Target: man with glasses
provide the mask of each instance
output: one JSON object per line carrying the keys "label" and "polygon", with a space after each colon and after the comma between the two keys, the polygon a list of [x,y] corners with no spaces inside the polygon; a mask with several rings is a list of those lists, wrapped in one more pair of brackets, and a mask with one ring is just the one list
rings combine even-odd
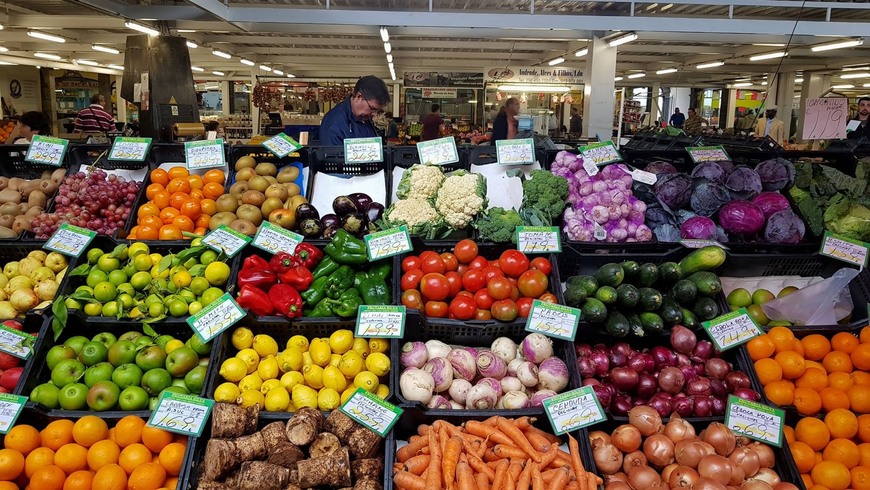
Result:
{"label": "man with glasses", "polygon": [[373,117],[383,112],[385,107],[390,101],[389,91],[385,83],[379,78],[371,75],[360,78],[355,85],[353,95],[330,110],[324,117],[320,127],[319,138],[321,145],[342,146],[345,139],[354,138],[376,137],[377,133],[372,122]]}

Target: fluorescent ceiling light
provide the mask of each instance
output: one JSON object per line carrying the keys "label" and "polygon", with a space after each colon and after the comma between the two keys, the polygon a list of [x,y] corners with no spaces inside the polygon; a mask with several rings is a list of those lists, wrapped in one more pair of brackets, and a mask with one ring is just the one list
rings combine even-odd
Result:
{"label": "fluorescent ceiling light", "polygon": [[14,63],[4,61],[0,61],[0,65],[17,65]]}
{"label": "fluorescent ceiling light", "polygon": [[763,86],[769,85],[768,84],[768,82],[765,81],[760,84]]}
{"label": "fluorescent ceiling light", "polygon": [[124,71],[124,67],[119,65],[112,64],[108,64],[107,67],[112,69]]}
{"label": "fluorescent ceiling light", "polygon": [[389,35],[386,27],[381,27],[380,30],[380,34],[382,41],[382,42],[386,43],[389,42]]}
{"label": "fluorescent ceiling light", "polygon": [[220,71],[212,71],[212,74],[220,76],[225,76],[225,73]]}
{"label": "fluorescent ceiling light", "polygon": [[393,58],[392,54],[387,54],[386,57],[388,63],[392,63],[393,62]]}
{"label": "fluorescent ceiling light", "polygon": [[479,102],[476,100],[469,100],[468,103],[472,104],[476,104]]}
{"label": "fluorescent ceiling light", "polygon": [[0,52],[8,52],[9,50],[8,48],[0,46]]}
{"label": "fluorescent ceiling light", "polygon": [[61,56],[60,56],[53,54],[37,52],[33,54],[35,57],[52,60],[62,60]]}
{"label": "fluorescent ceiling light", "polygon": [[180,33],[193,33],[197,32],[196,30],[188,29],[177,29],[177,32]]}
{"label": "fluorescent ceiling light", "polygon": [[750,61],[758,61],[771,59],[780,58],[785,56],[789,53],[783,51],[761,54],[749,57]]}
{"label": "fluorescent ceiling light", "polygon": [[743,82],[739,83],[736,83],[731,86],[735,87],[748,87],[753,85],[753,83],[749,82]]}
{"label": "fluorescent ceiling light", "polygon": [[850,89],[856,87],[852,84],[843,84],[841,85],[834,85],[830,88],[835,89]]}
{"label": "fluorescent ceiling light", "polygon": [[531,85],[503,85],[498,87],[499,90],[506,91],[535,92],[561,93],[569,91],[571,87],[563,86]]}
{"label": "fluorescent ceiling light", "polygon": [[77,59],[76,62],[78,64],[90,66],[98,66],[100,65],[96,61],[84,59]]}
{"label": "fluorescent ceiling light", "polygon": [[159,36],[159,31],[150,27],[135,23],[136,22],[127,21],[125,23],[125,27],[140,32],[147,34],[151,36]]}
{"label": "fluorescent ceiling light", "polygon": [[795,83],[803,83],[804,79],[802,78],[796,78],[795,81]]}
{"label": "fluorescent ceiling light", "polygon": [[191,70],[197,72],[204,72],[205,70],[203,68],[195,66],[191,66]]}
{"label": "fluorescent ceiling light", "polygon": [[108,53],[118,55],[116,54],[120,54],[120,51],[114,48],[102,45],[96,45],[96,44],[91,46],[92,50]]}
{"label": "fluorescent ceiling light", "polygon": [[565,59],[564,57],[557,57],[557,58],[550,60],[548,63],[549,66],[554,66],[562,63],[566,60]]}
{"label": "fluorescent ceiling light", "polygon": [[4,28],[6,27],[2,24],[0,24],[0,30],[6,29]]}
{"label": "fluorescent ceiling light", "polygon": [[646,76],[646,73],[635,73],[627,76],[628,79],[633,79],[642,78]]}
{"label": "fluorescent ceiling light", "polygon": [[285,73],[285,76],[289,78],[295,78],[295,75],[294,75],[290,73]]}
{"label": "fluorescent ceiling light", "polygon": [[216,56],[227,59],[231,59],[232,57],[233,56],[225,52],[216,49],[211,52]]}
{"label": "fluorescent ceiling light", "polygon": [[199,45],[191,41],[187,40],[186,43],[187,47],[193,49],[197,49]]}
{"label": "fluorescent ceiling light", "polygon": [[582,57],[587,55],[588,53],[588,48],[583,48],[583,49],[576,51],[575,54],[576,57]]}
{"label": "fluorescent ceiling light", "polygon": [[273,69],[273,72],[275,75],[282,76],[284,75],[284,72],[281,70],[277,69]]}
{"label": "fluorescent ceiling light", "polygon": [[30,30],[26,32],[28,36],[58,43],[64,43],[67,41],[62,37],[37,31]]}
{"label": "fluorescent ceiling light", "polygon": [[241,63],[247,66],[255,66],[255,62],[252,61],[247,59],[242,58],[241,60],[240,58],[240,63]]}
{"label": "fluorescent ceiling light", "polygon": [[656,71],[656,74],[660,75],[674,73],[678,71],[678,69],[676,68],[667,68],[669,69],[664,69]]}
{"label": "fluorescent ceiling light", "polygon": [[782,43],[754,43],[751,45],[755,46],[772,47],[785,47],[786,45]]}
{"label": "fluorescent ceiling light", "polygon": [[608,42],[609,47],[614,47],[633,41],[637,39],[637,34],[633,32],[621,36],[613,39]]}
{"label": "fluorescent ceiling light", "polygon": [[842,71],[865,71],[870,70],[870,66],[862,65],[864,66],[853,66],[845,67],[845,65],[842,69]]}
{"label": "fluorescent ceiling light", "polygon": [[705,63],[697,65],[696,66],[697,69],[704,69],[722,66],[726,63],[723,61],[715,61],[713,62]]}
{"label": "fluorescent ceiling light", "polygon": [[846,79],[867,78],[870,77],[870,73],[866,72],[859,72],[855,73],[850,73],[838,76],[841,77],[839,78]]}
{"label": "fluorescent ceiling light", "polygon": [[863,84],[863,87],[866,88],[870,87],[870,83],[866,84]]}
{"label": "fluorescent ceiling light", "polygon": [[269,72],[273,71],[271,70],[273,69],[266,65],[259,65],[259,68],[264,71]]}
{"label": "fluorescent ceiling light", "polygon": [[384,45],[384,49],[387,54],[390,54],[392,49],[391,45],[389,42],[385,42]]}
{"label": "fluorescent ceiling light", "polygon": [[859,46],[863,44],[863,39],[851,39],[847,40],[835,42],[817,45],[811,47],[811,51],[818,52],[839,49],[852,47]]}
{"label": "fluorescent ceiling light", "polygon": [[623,79],[623,77],[622,76],[618,76],[614,78],[614,81],[622,81]]}

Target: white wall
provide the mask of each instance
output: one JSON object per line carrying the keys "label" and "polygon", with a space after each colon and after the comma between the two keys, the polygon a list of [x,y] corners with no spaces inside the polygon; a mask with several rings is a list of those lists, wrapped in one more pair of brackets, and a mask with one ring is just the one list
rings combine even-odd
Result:
{"label": "white wall", "polygon": [[[14,106],[19,114],[29,111],[41,111],[41,99],[39,77],[39,72],[35,67],[23,66],[0,66],[0,94],[5,99],[7,104]],[[21,94],[19,98],[14,98],[10,92],[10,81],[16,80],[20,83],[21,89]],[[3,114],[4,118],[10,115]]]}
{"label": "white wall", "polygon": [[[671,87],[671,108],[670,113],[672,114],[674,108],[679,108],[682,114],[686,114],[690,105],[691,89],[686,87]],[[670,117],[669,113],[668,117]]]}

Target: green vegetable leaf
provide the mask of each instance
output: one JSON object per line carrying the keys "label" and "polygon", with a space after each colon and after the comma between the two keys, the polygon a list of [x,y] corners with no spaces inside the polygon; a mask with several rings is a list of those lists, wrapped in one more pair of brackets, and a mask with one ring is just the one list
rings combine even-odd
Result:
{"label": "green vegetable leaf", "polygon": [[162,273],[163,271],[168,270],[171,266],[172,261],[172,257],[171,255],[167,255],[167,256],[162,257],[158,265],[158,273]]}
{"label": "green vegetable leaf", "polygon": [[62,296],[56,298],[52,306],[52,325],[53,337],[56,342],[65,328],[68,318],[68,310]]}
{"label": "green vegetable leaf", "polygon": [[198,277],[203,275],[205,270],[206,266],[201,264],[197,264],[190,268],[188,271],[192,277]]}
{"label": "green vegetable leaf", "polygon": [[95,301],[94,296],[89,293],[85,291],[74,291],[69,297],[73,299],[78,301],[93,302]]}
{"label": "green vegetable leaf", "polygon": [[209,248],[207,245],[200,245],[188,248],[178,253],[176,257],[178,258],[180,262],[186,262],[190,258],[198,258],[203,252]]}
{"label": "green vegetable leaf", "polygon": [[112,252],[110,253],[110,257],[120,259],[123,255],[127,249],[127,245],[125,244],[121,244],[116,246]]}
{"label": "green vegetable leaf", "polygon": [[90,273],[91,267],[87,262],[76,267],[69,272],[69,276],[86,276]]}
{"label": "green vegetable leaf", "polygon": [[[144,334],[150,337],[155,338],[159,335],[150,325],[149,322],[142,321],[142,330]],[[152,322],[160,319],[151,319]]]}

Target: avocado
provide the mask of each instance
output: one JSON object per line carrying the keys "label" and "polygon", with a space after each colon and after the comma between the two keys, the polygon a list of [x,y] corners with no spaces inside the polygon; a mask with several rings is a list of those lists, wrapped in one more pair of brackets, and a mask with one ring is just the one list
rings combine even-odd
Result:
{"label": "avocado", "polygon": [[629,324],[630,332],[636,336],[641,337],[645,335],[645,332],[643,328],[643,324],[640,319],[639,315],[635,313],[627,314],[626,316]]}
{"label": "avocado", "polygon": [[618,294],[616,289],[612,287],[608,286],[602,286],[596,291],[595,298],[597,299],[606,305],[612,305],[617,302]]}
{"label": "avocado", "polygon": [[649,287],[653,286],[657,282],[659,277],[657,265],[650,263],[645,263],[640,266],[638,278],[638,285],[645,287]]}
{"label": "avocado", "polygon": [[639,274],[640,270],[640,265],[635,261],[625,261],[620,264],[623,269],[625,275],[625,279],[631,281],[635,280]]}
{"label": "avocado", "polygon": [[684,277],[685,277],[700,271],[710,271],[722,265],[727,257],[724,250],[717,246],[707,246],[702,248],[695,250],[680,261],[679,267]]}
{"label": "avocado", "polygon": [[671,290],[671,294],[675,300],[681,304],[690,304],[695,301],[698,293],[698,287],[691,281],[686,279],[678,280]]}
{"label": "avocado", "polygon": [[618,301],[621,306],[632,308],[636,306],[639,300],[639,289],[630,284],[624,283],[617,287],[616,289],[618,296]]}
{"label": "avocado", "polygon": [[683,278],[679,265],[673,262],[665,262],[658,266],[659,279],[660,285],[665,286],[671,285]]}
{"label": "avocado", "polygon": [[704,296],[711,297],[718,295],[722,292],[722,285],[720,280],[717,275],[711,272],[702,271],[694,273],[688,277],[688,280],[694,283],[697,288],[699,294]]}
{"label": "avocado", "polygon": [[600,286],[606,286],[617,287],[624,281],[624,272],[621,266],[615,263],[609,263],[602,266],[595,272],[594,276]]}
{"label": "avocado", "polygon": [[628,335],[630,328],[629,322],[624,315],[616,311],[612,311],[607,317],[605,321],[605,328],[609,334],[615,337],[624,337]]}
{"label": "avocado", "polygon": [[645,312],[638,314],[642,323],[644,331],[647,335],[656,335],[661,334],[664,330],[664,324],[662,318],[657,314],[649,312]]}
{"label": "avocado", "polygon": [[696,315],[690,310],[686,308],[681,308],[682,318],[683,316],[682,325],[689,329],[694,330],[701,328],[701,323],[698,319]]}
{"label": "avocado", "polygon": [[570,307],[579,308],[586,300],[587,296],[587,292],[583,287],[579,285],[575,285],[574,287],[568,287],[563,294],[565,300],[565,304]]}
{"label": "avocado", "polygon": [[704,321],[712,320],[714,318],[719,315],[719,309],[714,300],[706,297],[700,297],[695,303],[692,310],[697,316],[699,320]]}
{"label": "avocado", "polygon": [[682,323],[683,317],[681,308],[673,299],[665,298],[662,303],[661,307],[658,311],[659,316],[660,316],[666,325],[671,326]]}
{"label": "avocado", "polygon": [[639,308],[643,311],[650,312],[658,310],[662,304],[663,298],[660,292],[654,289],[645,287],[639,289]]}
{"label": "avocado", "polygon": [[568,289],[573,289],[577,287],[580,287],[585,290],[587,296],[594,295],[599,286],[598,282],[594,277],[587,275],[579,275],[577,276],[572,276],[567,280],[566,285]]}
{"label": "avocado", "polygon": [[581,313],[582,319],[589,323],[603,323],[607,317],[608,313],[607,307],[600,300],[593,298],[588,298],[581,308]]}

